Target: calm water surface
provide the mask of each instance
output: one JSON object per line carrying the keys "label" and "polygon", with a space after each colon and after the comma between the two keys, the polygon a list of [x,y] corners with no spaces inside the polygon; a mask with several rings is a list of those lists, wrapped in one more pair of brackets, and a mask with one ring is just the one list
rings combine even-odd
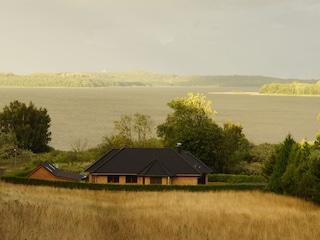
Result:
{"label": "calm water surface", "polygon": [[[27,103],[31,101],[38,107],[46,108],[52,120],[51,124],[52,140],[50,145],[57,149],[70,150],[73,144],[78,140],[83,140],[87,139],[90,147],[95,146],[101,142],[103,136],[113,133],[113,120],[118,120],[121,115],[139,112],[153,117],[156,126],[164,122],[167,115],[171,110],[165,104],[177,97],[186,97],[188,92],[203,93],[212,101],[213,109],[218,112],[214,117],[215,121],[221,126],[228,120],[242,124],[246,137],[252,142],[257,144],[266,142],[277,143],[283,141],[287,134],[291,133],[298,142],[303,139],[314,140],[316,132],[320,129],[320,124],[317,120],[317,116],[320,111],[320,97],[269,96],[242,94],[221,94],[221,92],[227,92],[235,89],[207,87],[111,87],[107,88],[0,88],[0,105],[1,109],[12,101],[17,100]],[[259,91],[255,88],[247,89],[237,88],[238,90],[249,91]]]}

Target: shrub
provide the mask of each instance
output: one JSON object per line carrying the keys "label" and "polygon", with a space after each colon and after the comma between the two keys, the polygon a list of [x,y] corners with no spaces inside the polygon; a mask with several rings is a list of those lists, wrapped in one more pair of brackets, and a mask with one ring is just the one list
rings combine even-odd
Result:
{"label": "shrub", "polygon": [[116,191],[186,191],[195,192],[210,191],[233,190],[237,190],[241,191],[248,190],[264,190],[264,185],[244,184],[238,184],[216,185],[156,185],[124,184],[106,184],[84,183],[77,182],[55,181],[50,181],[38,179],[27,178],[11,176],[1,176],[1,181],[17,184],[31,185],[42,186],[47,186],[63,188],[76,189],[101,190]]}
{"label": "shrub", "polygon": [[209,174],[208,178],[209,182],[218,182],[237,183],[265,183],[266,181],[266,180],[263,176],[259,176],[251,175],[250,176],[246,175],[242,175],[226,174]]}

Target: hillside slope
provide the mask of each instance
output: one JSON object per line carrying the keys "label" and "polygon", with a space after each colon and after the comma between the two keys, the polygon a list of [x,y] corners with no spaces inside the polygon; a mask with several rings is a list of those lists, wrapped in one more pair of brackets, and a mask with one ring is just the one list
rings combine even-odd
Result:
{"label": "hillside slope", "polygon": [[[289,83],[295,80],[293,79],[284,79],[260,76],[215,76],[193,75],[184,75],[164,74],[141,71],[130,71],[126,72],[77,72],[55,73],[36,73],[28,75],[16,75],[12,73],[0,73],[0,87],[98,87],[121,86],[210,86],[229,87],[227,86],[259,87],[269,83]],[[317,80],[306,80],[307,83],[315,83]]]}

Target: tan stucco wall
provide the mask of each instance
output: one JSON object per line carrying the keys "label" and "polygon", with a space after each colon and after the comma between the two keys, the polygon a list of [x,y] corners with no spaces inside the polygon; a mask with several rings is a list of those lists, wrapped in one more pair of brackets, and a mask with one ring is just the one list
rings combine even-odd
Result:
{"label": "tan stucco wall", "polygon": [[[89,174],[89,182],[96,183],[108,183],[108,176],[98,176]],[[114,184],[126,184],[126,176],[119,176],[119,183],[111,183]],[[143,184],[143,177],[138,177],[137,182],[138,180],[138,184]],[[131,182],[130,184],[132,184]]]}
{"label": "tan stucco wall", "polygon": [[174,185],[197,185],[198,183],[198,177],[173,177],[169,180],[171,180],[171,184]]}
{"label": "tan stucco wall", "polygon": [[126,177],[124,176],[120,176],[119,179],[119,184],[125,184],[126,182]]}
{"label": "tan stucco wall", "polygon": [[[162,183],[160,184],[165,185],[166,185],[170,184],[170,180],[168,180],[168,177],[162,177]],[[145,183],[146,185],[150,184],[151,180],[150,181],[150,177],[145,177]]]}
{"label": "tan stucco wall", "polygon": [[[167,184],[178,185],[197,185],[198,183],[198,177],[171,177],[169,180],[168,177],[162,177],[162,184],[167,185]],[[92,176],[90,173],[89,175],[89,182],[96,183],[108,183],[107,180],[107,176]],[[126,184],[126,176],[119,176],[119,184]],[[146,185],[150,184],[150,177],[145,177],[145,183]],[[143,184],[143,177],[138,177],[138,181],[137,184]],[[128,183],[131,184],[133,183]]]}
{"label": "tan stucco wall", "polygon": [[29,178],[42,179],[46,180],[50,180],[67,181],[72,181],[77,182],[76,180],[63,178],[57,177],[52,174],[47,170],[41,166],[32,173],[27,177]]}
{"label": "tan stucco wall", "polygon": [[107,176],[92,176],[92,182],[95,183],[102,183],[106,184],[107,182]]}
{"label": "tan stucco wall", "polygon": [[88,177],[88,182],[94,183],[93,182],[93,178],[91,174],[89,172]]}

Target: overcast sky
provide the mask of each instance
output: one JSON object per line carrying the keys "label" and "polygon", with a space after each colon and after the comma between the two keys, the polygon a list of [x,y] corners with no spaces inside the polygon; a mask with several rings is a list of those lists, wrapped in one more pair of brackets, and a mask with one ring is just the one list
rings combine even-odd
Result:
{"label": "overcast sky", "polygon": [[315,0],[0,0],[0,72],[12,72],[16,74],[28,74],[36,72],[87,72],[141,70],[163,73],[212,75],[261,75],[287,78],[320,79],[320,0]]}

